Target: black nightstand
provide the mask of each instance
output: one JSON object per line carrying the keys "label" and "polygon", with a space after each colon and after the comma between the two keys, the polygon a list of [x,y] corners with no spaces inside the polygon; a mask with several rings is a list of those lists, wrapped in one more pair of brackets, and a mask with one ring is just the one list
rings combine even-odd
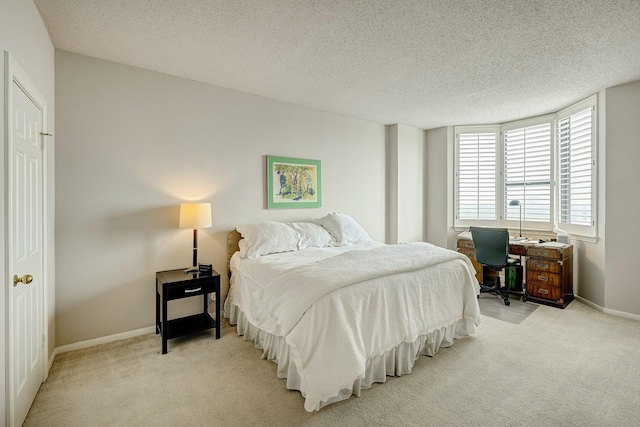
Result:
{"label": "black nightstand", "polygon": [[[184,273],[183,269],[163,271],[156,273],[156,334],[161,334],[162,340],[162,354],[167,354],[167,340],[206,330],[216,327],[216,339],[220,339],[220,275],[214,270],[210,273]],[[167,320],[167,301],[189,297],[203,295],[203,313],[175,319]],[[208,293],[215,293],[215,320],[208,314]]]}

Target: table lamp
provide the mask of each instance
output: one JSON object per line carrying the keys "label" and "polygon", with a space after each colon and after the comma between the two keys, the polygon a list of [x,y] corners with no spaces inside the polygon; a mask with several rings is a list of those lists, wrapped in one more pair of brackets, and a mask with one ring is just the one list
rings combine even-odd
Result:
{"label": "table lamp", "polygon": [[182,203],[180,206],[179,228],[188,228],[193,229],[193,265],[190,271],[197,271],[198,267],[197,254],[197,244],[198,240],[197,235],[198,229],[205,228],[209,228],[212,226],[211,215],[211,203]]}
{"label": "table lamp", "polygon": [[518,200],[512,200],[511,202],[510,200],[509,206],[519,206],[520,209],[519,214],[519,220],[520,218],[519,227],[519,237],[522,237],[522,206],[520,201]]}

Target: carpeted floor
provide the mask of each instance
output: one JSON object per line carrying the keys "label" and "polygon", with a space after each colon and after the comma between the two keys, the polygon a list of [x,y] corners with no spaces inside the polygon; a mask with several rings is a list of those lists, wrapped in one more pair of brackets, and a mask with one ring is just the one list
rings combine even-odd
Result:
{"label": "carpeted floor", "polygon": [[[640,425],[640,322],[606,315],[575,301],[563,310],[539,305],[517,324],[483,315],[481,328],[475,336],[461,340],[432,357],[419,357],[411,375],[388,378],[387,382],[363,391],[361,396],[331,405],[315,413],[304,412],[301,393],[286,390],[284,381],[276,378],[276,364],[260,359],[261,352],[237,335],[234,328],[225,325],[221,340],[214,340],[209,332],[187,338],[169,341],[169,354],[160,355],[160,338],[152,334],[59,355],[54,362],[48,381],[42,385],[24,426],[334,426],[629,426]],[[499,300],[486,299],[506,311],[515,306],[504,307]]]}
{"label": "carpeted floor", "polygon": [[510,298],[510,306],[505,308],[503,301],[496,294],[485,293],[480,295],[478,300],[481,313],[486,316],[488,316],[514,324],[519,324],[524,320],[539,307],[539,305],[531,302],[523,303],[520,299]]}

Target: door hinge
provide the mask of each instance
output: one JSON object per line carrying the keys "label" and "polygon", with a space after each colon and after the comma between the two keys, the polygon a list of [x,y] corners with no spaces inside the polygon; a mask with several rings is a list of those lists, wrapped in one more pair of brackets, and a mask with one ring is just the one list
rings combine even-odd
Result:
{"label": "door hinge", "polygon": [[53,136],[52,134],[44,132],[40,132],[41,137],[42,135],[41,144],[43,148],[47,139],[45,137],[49,136]]}
{"label": "door hinge", "polygon": [[45,341],[45,334],[42,334],[41,347],[45,348],[44,347]]}

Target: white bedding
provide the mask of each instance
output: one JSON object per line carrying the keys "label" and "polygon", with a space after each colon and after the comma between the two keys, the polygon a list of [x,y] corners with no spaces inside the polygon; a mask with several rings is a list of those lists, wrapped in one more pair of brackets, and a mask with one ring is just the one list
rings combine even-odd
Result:
{"label": "white bedding", "polygon": [[[317,410],[326,404],[349,397],[354,392],[358,395],[360,386],[368,387],[372,381],[384,381],[384,372],[393,375],[409,373],[417,354],[434,354],[440,346],[450,345],[453,339],[470,335],[479,323],[480,315],[476,297],[479,291],[474,270],[468,258],[458,253],[427,244],[385,245],[371,242],[348,246],[324,248],[309,248],[299,251],[267,255],[254,259],[241,259],[237,254],[231,259],[232,280],[230,320],[232,324],[238,323],[238,332],[265,349],[266,356],[279,364],[278,375],[288,377],[287,387],[300,390],[305,398],[305,410]],[[404,360],[399,370],[381,368],[391,353]],[[399,252],[398,256],[391,255],[389,251]],[[336,264],[337,270],[329,264]]]}

